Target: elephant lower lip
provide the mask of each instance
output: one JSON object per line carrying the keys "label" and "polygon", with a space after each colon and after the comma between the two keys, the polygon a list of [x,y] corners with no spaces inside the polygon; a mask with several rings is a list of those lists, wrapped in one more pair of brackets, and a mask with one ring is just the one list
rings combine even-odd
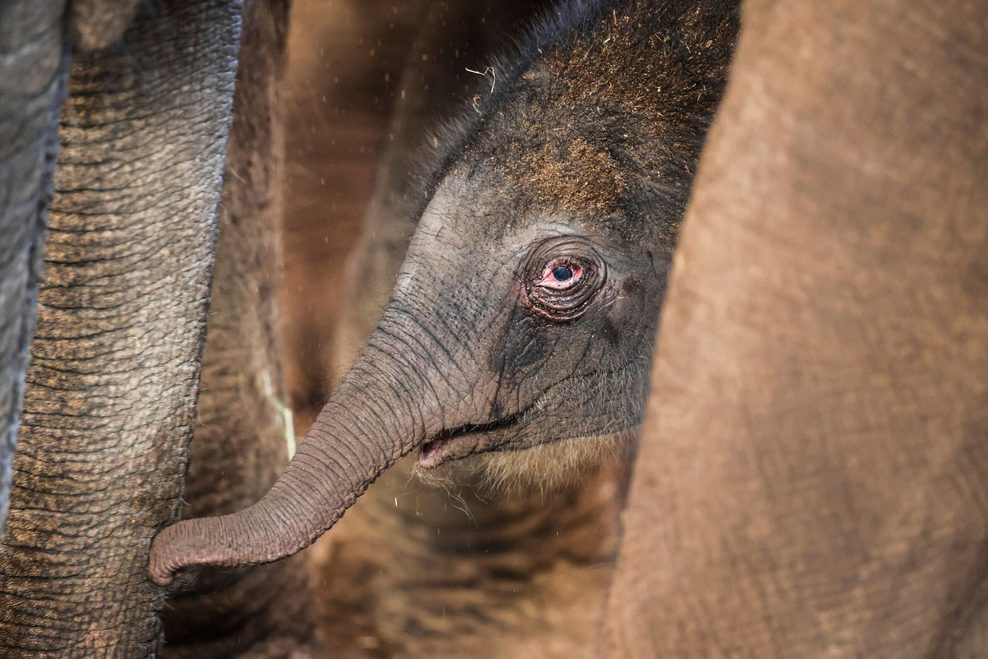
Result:
{"label": "elephant lower lip", "polygon": [[424,468],[432,468],[455,459],[461,459],[473,454],[489,451],[497,447],[499,443],[495,438],[495,431],[506,429],[516,424],[528,408],[520,412],[490,423],[477,425],[471,424],[457,428],[443,430],[421,446],[418,457],[418,465]]}

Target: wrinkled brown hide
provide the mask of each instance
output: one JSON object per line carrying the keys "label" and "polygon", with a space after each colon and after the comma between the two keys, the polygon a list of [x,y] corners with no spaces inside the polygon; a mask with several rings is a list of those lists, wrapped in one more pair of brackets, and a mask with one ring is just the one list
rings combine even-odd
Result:
{"label": "wrinkled brown hide", "polygon": [[66,656],[149,656],[159,645],[161,592],[146,580],[147,550],[155,530],[176,518],[191,432],[208,298],[208,284],[233,91],[240,9],[235,1],[145,3],[122,40],[106,51],[79,56],[72,67],[68,99],[61,115],[61,151],[58,158],[46,251],[46,278],[42,288],[11,495],[11,506],[0,557],[0,653],[18,655],[41,652]]}
{"label": "wrinkled brown hide", "polygon": [[4,529],[10,487],[11,463],[15,446],[31,337],[34,330],[39,279],[41,275],[42,245],[57,139],[57,118],[67,65],[61,37],[62,0],[44,3],[33,0],[20,0],[0,5],[0,399],[0,535]]}
{"label": "wrinkled brown hide", "polygon": [[650,412],[635,473],[618,568],[610,598],[602,655],[626,657],[667,656],[984,656],[988,587],[988,270],[985,255],[988,244],[988,143],[986,139],[988,15],[979,1],[779,2],[753,0],[746,6],[743,34],[729,91],[704,156],[663,316]]}
{"label": "wrinkled brown hide", "polygon": [[[322,630],[328,648],[344,656],[585,656],[592,642],[616,546],[617,513],[623,469],[609,469],[580,485],[548,493],[534,489],[492,494],[478,489],[478,475],[468,466],[457,474],[462,484],[448,491],[412,477],[413,460],[405,460],[384,474],[316,549]],[[349,261],[341,320],[336,329],[335,366],[340,372],[351,364],[383,311],[415,226],[417,168],[423,168],[433,146],[429,132],[460,110],[473,94],[487,94],[490,82],[467,70],[482,71],[541,8],[533,3],[489,2],[450,2],[430,9],[415,39],[401,83],[386,156],[367,213],[361,238]]]}
{"label": "wrinkled brown hide", "polygon": [[[240,509],[261,498],[287,462],[290,441],[294,439],[290,410],[286,407],[277,342],[275,296],[281,261],[280,237],[283,146],[279,87],[290,3],[286,0],[251,0],[246,3],[221,215],[196,421],[184,496],[183,517],[222,514]],[[171,596],[163,613],[166,645],[164,655],[180,657],[281,656],[304,647],[313,633],[313,604],[308,594],[307,574],[303,555],[280,563],[236,572],[212,570],[199,575],[191,589]]]}

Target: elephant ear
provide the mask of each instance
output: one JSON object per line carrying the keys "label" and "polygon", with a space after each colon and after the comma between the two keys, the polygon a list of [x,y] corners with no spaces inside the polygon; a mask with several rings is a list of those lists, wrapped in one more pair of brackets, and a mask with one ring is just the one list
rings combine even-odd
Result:
{"label": "elephant ear", "polygon": [[[983,5],[960,0],[802,3],[753,1],[745,4],[744,28],[728,92],[704,154],[662,318],[651,398],[630,494],[616,576],[611,586],[602,656],[703,656],[734,651],[753,656],[911,656],[984,656],[988,483],[988,378],[987,162],[984,137],[988,59],[982,56],[986,35]],[[891,15],[910,17],[892,26]]]}
{"label": "elephant ear", "polygon": [[98,50],[109,47],[119,41],[135,16],[141,0],[76,0],[71,3],[67,28],[68,36],[74,47],[86,51]]}

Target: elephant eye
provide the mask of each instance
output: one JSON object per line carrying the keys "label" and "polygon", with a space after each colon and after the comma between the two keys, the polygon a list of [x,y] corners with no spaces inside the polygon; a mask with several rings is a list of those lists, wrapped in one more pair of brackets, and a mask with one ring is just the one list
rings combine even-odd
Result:
{"label": "elephant eye", "polygon": [[535,245],[526,260],[521,274],[523,278],[522,303],[533,312],[551,321],[566,322],[578,318],[590,308],[590,303],[601,290],[606,279],[607,269],[604,260],[588,239],[576,236],[559,236]]}
{"label": "elephant eye", "polygon": [[548,263],[544,268],[541,279],[536,285],[546,288],[556,290],[566,290],[576,285],[582,279],[584,268],[578,264],[558,259]]}

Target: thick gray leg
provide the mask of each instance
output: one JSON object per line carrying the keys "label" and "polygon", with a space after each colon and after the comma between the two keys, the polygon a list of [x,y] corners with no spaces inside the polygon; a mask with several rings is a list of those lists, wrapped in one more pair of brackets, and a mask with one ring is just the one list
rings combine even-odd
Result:
{"label": "thick gray leg", "polygon": [[240,5],[232,0],[185,2],[160,0],[144,3],[124,37],[107,51],[80,56],[72,68],[69,97],[62,114],[61,142],[46,250],[46,280],[41,293],[6,532],[0,553],[0,647],[17,654],[46,653],[74,656],[148,656],[159,645],[161,593],[146,579],[147,549],[156,530],[177,518],[195,402],[208,299],[208,290],[239,40]]}

